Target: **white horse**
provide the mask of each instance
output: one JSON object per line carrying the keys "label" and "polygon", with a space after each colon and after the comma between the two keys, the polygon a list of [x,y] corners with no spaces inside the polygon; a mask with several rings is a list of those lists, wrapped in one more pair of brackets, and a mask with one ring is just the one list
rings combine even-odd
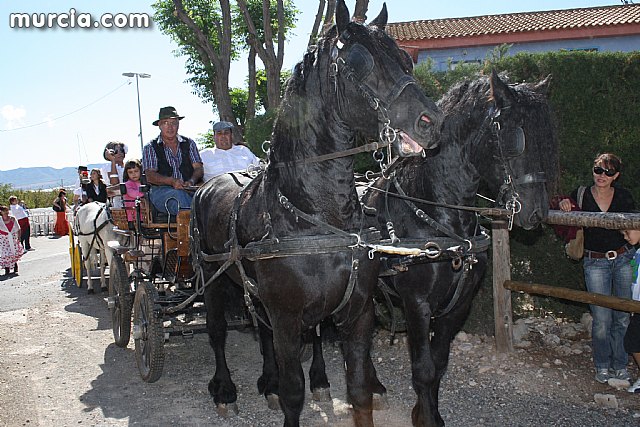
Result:
{"label": "white horse", "polygon": [[74,222],[74,232],[77,237],[82,254],[85,267],[87,274],[87,285],[89,293],[93,293],[96,289],[94,289],[91,276],[91,267],[97,263],[95,258],[99,253],[100,263],[100,282],[102,291],[107,291],[107,286],[105,276],[105,264],[111,264],[113,252],[108,245],[108,241],[118,240],[113,229],[113,225],[110,220],[104,203],[96,202],[92,202],[82,206],[76,211]]}

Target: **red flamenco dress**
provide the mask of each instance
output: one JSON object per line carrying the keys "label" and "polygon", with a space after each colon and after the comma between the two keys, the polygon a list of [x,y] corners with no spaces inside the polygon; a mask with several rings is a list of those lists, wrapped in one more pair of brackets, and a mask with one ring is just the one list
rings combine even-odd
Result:
{"label": "red flamenco dress", "polygon": [[69,229],[68,222],[66,216],[66,197],[61,197],[59,201],[59,205],[62,211],[56,211],[56,221],[54,227],[54,233],[59,236],[63,236],[68,235]]}

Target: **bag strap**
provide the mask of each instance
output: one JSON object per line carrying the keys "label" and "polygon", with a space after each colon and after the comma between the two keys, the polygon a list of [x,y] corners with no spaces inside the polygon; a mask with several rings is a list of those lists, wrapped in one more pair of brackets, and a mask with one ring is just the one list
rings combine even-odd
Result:
{"label": "bag strap", "polygon": [[580,209],[582,209],[582,207],[584,195],[586,188],[585,186],[579,186],[577,194],[577,202]]}

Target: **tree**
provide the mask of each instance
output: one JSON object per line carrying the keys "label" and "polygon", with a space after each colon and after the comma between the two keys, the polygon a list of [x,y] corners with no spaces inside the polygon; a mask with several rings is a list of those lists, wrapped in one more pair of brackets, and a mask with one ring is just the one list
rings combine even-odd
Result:
{"label": "tree", "polygon": [[[272,19],[271,0],[250,0],[248,4],[247,0],[237,0],[236,2],[247,27],[247,43],[263,62],[267,78],[267,109],[274,109],[278,107],[280,102],[280,77],[284,56],[284,44],[287,27],[284,0],[276,0],[276,21]],[[261,17],[255,16],[255,7],[261,3],[262,7]],[[277,50],[274,46],[274,37],[277,41]],[[251,4],[254,14],[250,10],[249,5]]]}
{"label": "tree", "polygon": [[188,56],[188,72],[196,77],[190,79],[191,83],[197,85],[196,94],[208,101],[213,101],[217,108],[220,119],[235,122],[229,90],[229,74],[231,59],[235,53],[232,43],[231,8],[228,0],[160,0],[152,5],[156,11],[154,18],[163,33],[168,35],[177,42],[180,47],[178,54]]}
{"label": "tree", "polygon": [[[298,11],[290,0],[275,3],[267,0],[250,0],[246,2],[238,2],[238,12],[234,21],[234,28],[240,45],[244,46],[249,52],[248,59],[248,97],[247,110],[245,115],[248,120],[255,116],[255,103],[259,82],[258,72],[255,62],[256,56],[259,56],[265,66],[265,70],[269,69],[266,61],[272,61],[274,69],[272,70],[274,77],[281,74],[282,63],[278,64],[277,57],[273,50],[273,43],[269,44],[266,40],[267,34],[276,32],[280,38],[281,28],[285,37],[295,24]],[[269,104],[269,95],[264,99],[268,101],[262,105],[266,109],[279,105],[280,95],[279,85],[273,84],[273,90],[278,89],[278,96],[272,95],[273,104]],[[265,21],[265,7],[268,8],[268,19]],[[282,9],[281,16],[278,10],[281,3]],[[279,54],[281,50],[280,43],[278,49]],[[269,25],[264,25],[264,22],[269,22]],[[265,49],[259,50],[263,45]]]}
{"label": "tree", "polygon": [[[316,42],[320,32],[325,30],[332,25],[335,13],[336,5],[336,0],[319,0],[318,7],[313,26],[308,43],[308,46],[314,45]],[[369,0],[356,0],[356,3],[353,14],[353,20],[357,21],[362,23],[366,21],[366,12],[367,14]],[[322,29],[319,28],[322,22]]]}

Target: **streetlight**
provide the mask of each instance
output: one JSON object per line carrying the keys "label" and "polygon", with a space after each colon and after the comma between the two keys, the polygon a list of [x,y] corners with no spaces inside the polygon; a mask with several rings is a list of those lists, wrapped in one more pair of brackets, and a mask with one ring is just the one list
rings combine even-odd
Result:
{"label": "streetlight", "polygon": [[137,100],[138,104],[139,126],[140,134],[139,132],[141,147],[141,154],[142,152],[144,143],[143,142],[142,130],[141,119],[140,100],[139,91],[139,78],[150,78],[151,74],[141,73],[125,72],[127,73],[122,73],[123,76],[128,77],[134,77],[135,75],[136,80]]}

